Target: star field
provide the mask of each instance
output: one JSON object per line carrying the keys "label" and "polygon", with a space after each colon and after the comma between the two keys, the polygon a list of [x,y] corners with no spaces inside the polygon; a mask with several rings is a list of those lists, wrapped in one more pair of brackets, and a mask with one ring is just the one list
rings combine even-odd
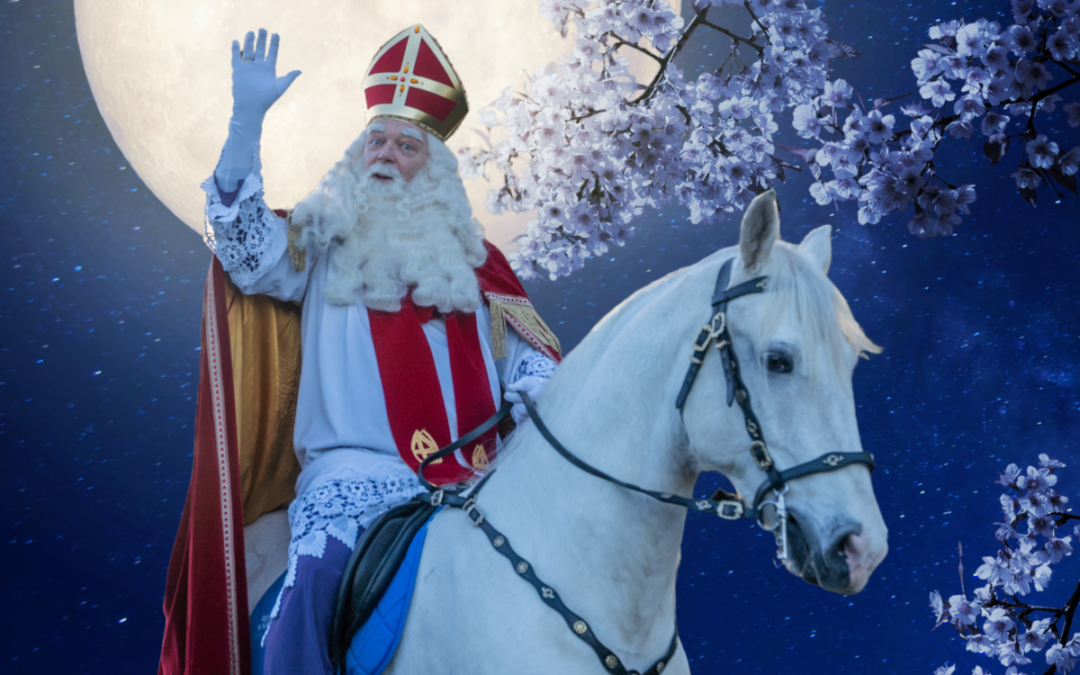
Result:
{"label": "star field", "polygon": [[[161,604],[168,561],[190,474],[203,279],[211,256],[198,237],[155,199],[119,152],[94,104],[81,64],[70,2],[20,0],[0,4],[0,224],[4,241],[0,263],[0,442],[6,466],[0,477],[4,603],[0,647],[4,673],[147,673],[155,669],[163,627]],[[679,631],[695,673],[929,673],[947,661],[1003,672],[995,662],[967,652],[948,626],[933,632],[928,592],[960,593],[956,542],[962,542],[968,591],[981,555],[994,555],[999,488],[992,482],[1009,461],[1025,466],[1044,451],[1065,461],[1059,491],[1080,499],[1080,199],[1041,189],[1037,209],[1023,202],[1008,175],[1020,160],[1017,147],[995,168],[982,156],[982,140],[946,140],[938,156],[942,173],[953,183],[976,183],[979,198],[953,238],[922,241],[908,234],[903,220],[860,227],[854,206],[818,207],[808,195],[809,176],[791,173],[779,191],[783,238],[796,242],[823,222],[834,226],[832,276],[868,335],[886,350],[857,367],[854,386],[863,446],[877,457],[874,488],[890,533],[890,553],[863,593],[850,597],[830,595],[772,566],[772,539],[751,525],[689,515],[678,587]],[[568,348],[577,343],[604,314],[636,289],[737,240],[737,221],[695,227],[678,208],[650,214],[630,243],[568,279],[529,285],[534,303]],[[934,20],[985,16],[1006,22],[1007,3],[825,4],[833,39],[856,46],[862,57],[836,63],[833,76],[846,78],[865,100],[917,91],[909,65]],[[689,78],[728,47],[702,32],[679,58]],[[1064,600],[1080,580],[1080,554],[1061,563],[1040,605]],[[1080,143],[1080,134],[1059,116],[1044,131],[1067,149]],[[709,494],[720,480],[704,476],[696,494]],[[777,144],[801,145],[790,131]]]}

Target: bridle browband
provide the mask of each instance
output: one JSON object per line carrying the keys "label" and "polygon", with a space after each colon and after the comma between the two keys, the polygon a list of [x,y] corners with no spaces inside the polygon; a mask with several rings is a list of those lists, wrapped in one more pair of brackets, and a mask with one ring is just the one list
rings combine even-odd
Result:
{"label": "bridle browband", "polygon": [[[676,400],[676,407],[682,416],[685,403],[710,347],[715,346],[721,355],[727,386],[727,405],[738,402],[751,440],[749,451],[755,463],[766,475],[766,479],[758,489],[751,504],[747,505],[738,496],[719,490],[710,498],[694,499],[647,489],[622,481],[586,463],[564,447],[545,425],[529,395],[521,391],[522,402],[541,435],[558,453],[579,469],[626,489],[697,512],[711,513],[728,520],[751,517],[777,537],[779,561],[788,561],[787,522],[788,515],[784,498],[790,481],[818,473],[836,471],[852,464],[864,464],[872,471],[876,465],[870,452],[834,452],[782,471],[777,469],[768,450],[759,422],[752,408],[750,395],[743,382],[727,323],[727,305],[730,300],[765,291],[768,277],[759,277],[727,289],[734,260],[727,260],[720,269],[711,301],[713,316],[694,340],[691,362]],[[474,525],[482,529],[495,549],[510,560],[518,574],[535,587],[545,603],[561,614],[574,634],[592,648],[608,671],[620,675],[639,675],[634,671],[627,671],[619,659],[597,639],[586,622],[566,607],[557,593],[537,577],[530,563],[515,552],[506,537],[493,527],[476,505],[477,495],[494,471],[488,473],[472,489],[440,488],[424,479],[423,470],[427,465],[472,443],[509,414],[513,404],[505,401],[498,411],[481,425],[451,444],[425,457],[416,471],[420,482],[432,493],[429,498],[432,504],[461,508]],[[660,675],[678,648],[677,628],[666,655],[641,675]],[[770,489],[773,493],[772,500],[763,500]]]}

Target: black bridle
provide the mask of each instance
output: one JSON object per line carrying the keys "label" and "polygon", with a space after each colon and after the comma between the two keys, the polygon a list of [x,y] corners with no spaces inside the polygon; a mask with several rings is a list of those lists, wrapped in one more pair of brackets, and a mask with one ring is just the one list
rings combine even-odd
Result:
{"label": "black bridle", "polygon": [[[712,496],[719,516],[734,518],[752,518],[766,529],[774,532],[778,545],[777,558],[783,562],[788,561],[787,522],[788,515],[784,498],[790,481],[814,474],[835,471],[852,464],[865,464],[872,471],[876,465],[870,452],[832,452],[786,470],[778,470],[769,452],[760,423],[752,408],[751,397],[741,377],[741,371],[728,329],[727,306],[729,301],[743,296],[764,292],[767,286],[767,277],[758,277],[728,289],[734,259],[728,259],[719,270],[711,302],[713,315],[694,340],[691,362],[676,401],[676,407],[681,414],[696,377],[710,349],[714,345],[719,352],[726,381],[728,407],[737,402],[744,415],[746,430],[751,440],[749,451],[756,465],[766,476],[749,505],[721,490]],[[722,514],[719,505],[725,505],[731,515]],[[770,489],[773,493],[773,500],[763,501]]]}
{"label": "black bridle", "polygon": [[[733,260],[727,260],[720,269],[711,301],[712,317],[694,340],[691,362],[676,400],[676,406],[681,415],[697,375],[712,345],[720,352],[727,385],[727,404],[738,403],[745,419],[745,427],[751,439],[749,450],[756,466],[767,475],[749,506],[737,496],[720,490],[711,497],[695,499],[647,489],[622,481],[586,463],[564,447],[545,425],[529,395],[521,392],[522,402],[540,434],[558,453],[579,469],[626,489],[697,512],[711,513],[728,520],[750,517],[776,536],[778,547],[777,557],[782,561],[788,560],[786,494],[789,481],[814,474],[835,471],[852,464],[865,464],[872,471],[875,465],[870,452],[833,452],[785,470],[777,469],[768,450],[760,424],[752,408],[750,395],[742,379],[727,323],[727,303],[734,299],[766,290],[767,278],[761,276],[728,289]],[[451,444],[425,457],[418,468],[417,477],[431,493],[430,500],[433,505],[446,505],[463,509],[473,524],[483,530],[496,550],[509,559],[517,573],[536,588],[542,600],[561,614],[573,633],[592,648],[608,671],[621,675],[639,675],[634,671],[627,671],[620,660],[596,638],[588,624],[565,606],[557,592],[538,578],[530,563],[515,552],[506,537],[493,527],[476,505],[477,495],[494,472],[490,472],[471,489],[436,487],[422,476],[427,465],[472,443],[509,414],[512,404],[505,401],[500,409],[483,424]],[[677,628],[667,653],[642,675],[659,675],[674,656],[678,643]],[[770,490],[774,493],[771,501],[764,498]]]}

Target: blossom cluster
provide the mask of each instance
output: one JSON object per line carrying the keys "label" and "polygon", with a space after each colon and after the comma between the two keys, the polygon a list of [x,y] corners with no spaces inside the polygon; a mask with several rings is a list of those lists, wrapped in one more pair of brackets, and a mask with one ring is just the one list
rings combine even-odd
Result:
{"label": "blossom cluster", "polygon": [[[745,207],[754,195],[783,179],[788,164],[776,155],[779,148],[801,157],[816,180],[810,193],[820,205],[854,199],[861,224],[879,223],[886,215],[911,212],[908,229],[921,238],[951,234],[976,198],[974,185],[948,183],[933,158],[945,137],[971,138],[978,131],[985,137],[984,152],[994,164],[1006,157],[1010,145],[1024,145],[1013,177],[1022,196],[1034,204],[1040,186],[1062,186],[1075,192],[1080,146],[1067,150],[1038,129],[1063,100],[1058,92],[1080,82],[1080,3],[1076,0],[1012,0],[1013,23],[1006,29],[986,19],[944,22],[929,28],[932,41],[911,63],[923,101],[902,104],[899,117],[886,111],[896,99],[861,100],[852,86],[842,79],[830,80],[830,61],[857,55],[852,48],[830,39],[822,10],[808,8],[804,0],[692,0],[695,18],[685,23],[664,0],[540,0],[541,13],[565,35],[572,23],[576,30],[574,50],[554,66],[537,71],[523,93],[507,89],[493,107],[480,111],[487,147],[460,150],[459,159],[466,178],[502,174],[502,186],[490,192],[486,206],[492,213],[537,211],[510,262],[522,278],[565,276],[633,235],[633,222],[647,209],[676,202],[688,208],[691,222],[713,222]],[[673,60],[698,29],[717,31],[731,40],[730,51],[719,67],[688,81]],[[746,11],[748,27],[739,31],[709,21],[710,8],[729,4]],[[773,143],[784,111],[791,111],[793,129],[813,147],[780,147]],[[651,82],[638,84],[628,66],[627,53],[656,63],[658,72]],[[1080,126],[1080,101],[1060,105],[1070,127]],[[492,128],[500,126],[501,138],[491,140]]]}
{"label": "blossom cluster", "polygon": [[[1069,673],[1080,659],[1080,631],[1067,636],[1076,609],[1077,595],[1060,609],[1033,606],[1020,599],[1033,591],[1043,591],[1050,582],[1053,565],[1072,553],[1071,536],[1059,537],[1057,532],[1068,520],[1077,518],[1066,512],[1068,499],[1054,489],[1058,481],[1055,471],[1065,464],[1040,453],[1038,467],[1030,466],[1023,472],[1014,463],[1008,466],[996,481],[1010,490],[1000,498],[1003,516],[995,534],[1002,547],[995,557],[983,557],[975,575],[986,583],[969,598],[966,593],[951,596],[946,602],[936,590],[930,594],[930,601],[938,626],[948,623],[964,638],[968,650],[996,658],[1006,669],[1006,675],[1025,675],[1018,669],[1033,662],[1031,657],[1045,649],[1045,662],[1061,673]],[[937,669],[934,675],[952,675],[956,666],[948,665]],[[980,666],[974,669],[973,675],[990,675]],[[1072,533],[1080,538],[1080,525]],[[1033,618],[1042,614],[1050,614],[1042,618]]]}
{"label": "blossom cluster", "polygon": [[[810,191],[820,205],[843,200],[859,200],[859,223],[878,223],[885,215],[913,208],[908,230],[921,237],[951,234],[976,197],[973,185],[952,186],[940,175],[933,156],[943,137],[971,138],[977,129],[986,138],[983,150],[993,164],[1002,160],[1013,142],[1025,144],[1013,177],[1022,196],[1034,205],[1038,187],[1055,182],[1075,192],[1080,146],[1067,151],[1038,130],[1037,115],[1053,113],[1062,98],[1056,92],[1080,81],[1080,3],[1063,0],[1012,0],[1013,24],[1003,30],[998,22],[983,20],[942,22],[929,30],[932,41],[911,63],[923,101],[902,106],[900,112],[911,120],[905,123],[882,111],[892,100],[878,99],[865,107],[849,102],[853,89],[842,79],[829,84],[822,95],[794,109],[794,125],[800,137],[828,141],[820,148],[798,151],[818,180]],[[1080,126],[1080,102],[1062,106],[1071,127]],[[824,170],[831,170],[831,180],[823,177]]]}
{"label": "blossom cluster", "polygon": [[[575,50],[554,67],[536,72],[525,93],[506,91],[493,107],[478,115],[489,130],[501,124],[506,139],[458,153],[464,177],[487,175],[491,166],[503,175],[503,185],[489,193],[487,208],[494,213],[539,211],[509,259],[521,278],[532,278],[547,273],[552,279],[574,272],[591,256],[604,254],[611,245],[622,245],[633,233],[631,225],[647,207],[661,207],[675,200],[689,209],[692,222],[710,222],[744,208],[754,196],[782,176],[784,163],[776,158],[772,138],[779,128],[773,116],[789,107],[813,100],[826,84],[829,59],[843,55],[843,46],[827,40],[827,27],[819,9],[807,9],[805,0],[695,0],[696,18],[687,24],[662,0],[541,0],[541,11],[564,33],[572,20],[576,28]],[[692,33],[704,27],[732,37],[731,53],[720,68],[688,82],[673,60]],[[708,21],[709,6],[727,4],[742,6],[749,15],[748,33],[741,36]],[[631,51],[657,63],[658,73],[652,82],[639,85],[631,73],[625,55]]]}

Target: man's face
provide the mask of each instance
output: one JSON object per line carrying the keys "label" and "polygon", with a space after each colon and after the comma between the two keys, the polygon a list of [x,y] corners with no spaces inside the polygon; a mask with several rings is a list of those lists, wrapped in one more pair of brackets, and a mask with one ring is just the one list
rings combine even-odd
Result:
{"label": "man's face", "polygon": [[393,172],[380,173],[381,168],[394,167],[405,181],[410,181],[427,162],[430,154],[425,133],[418,127],[408,122],[390,119],[378,119],[370,124],[363,159],[365,170],[373,166],[377,166],[372,176],[375,180],[389,182],[393,180]]}

